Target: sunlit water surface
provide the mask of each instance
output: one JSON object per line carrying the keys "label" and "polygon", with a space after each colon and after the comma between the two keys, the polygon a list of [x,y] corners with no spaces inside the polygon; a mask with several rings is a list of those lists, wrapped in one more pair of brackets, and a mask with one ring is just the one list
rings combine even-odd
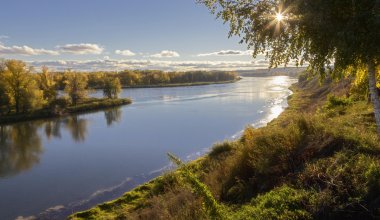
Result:
{"label": "sunlit water surface", "polygon": [[[245,125],[262,126],[280,114],[287,105],[286,98],[292,93],[287,89],[296,80],[285,76],[244,78],[237,83],[188,87],[133,89],[123,90],[121,97],[131,97],[134,101],[132,105],[64,118],[35,121],[0,127],[0,219],[14,219],[21,216],[36,216],[42,219],[60,219],[74,211],[83,210],[95,204],[115,198],[137,185],[158,175],[168,168],[167,152],[171,152],[186,160],[193,159],[207,152],[215,142],[239,137]],[[99,91],[93,96],[102,96]]]}

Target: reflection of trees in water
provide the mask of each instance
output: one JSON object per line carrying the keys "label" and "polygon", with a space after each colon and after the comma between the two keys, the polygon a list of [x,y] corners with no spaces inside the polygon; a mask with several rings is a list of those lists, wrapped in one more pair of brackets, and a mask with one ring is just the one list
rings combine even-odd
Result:
{"label": "reflection of trees in water", "polygon": [[80,116],[76,115],[68,118],[63,121],[67,130],[70,131],[72,137],[74,141],[78,142],[82,142],[85,140],[87,133],[87,126],[88,122],[87,120],[83,118],[79,118],[79,117]]}
{"label": "reflection of trees in water", "polygon": [[[70,133],[73,140],[77,142],[82,142],[86,139],[88,127],[88,120],[84,118],[80,118],[77,114],[63,119],[58,119],[45,121],[33,121],[14,124],[12,125],[0,126],[0,177],[6,177],[15,175],[25,170],[31,169],[34,165],[38,163],[43,150],[42,142],[38,130],[41,129],[48,140],[55,138],[61,138],[62,127]],[[113,109],[111,110],[105,111],[105,116],[108,126],[112,125],[112,123],[120,121],[121,117],[121,109]]]}
{"label": "reflection of trees in water", "polygon": [[37,132],[38,124],[34,122],[27,122],[8,126],[0,126],[0,177],[5,177],[14,175],[20,172],[31,168],[35,164],[39,162],[39,156],[43,151],[40,138]]}
{"label": "reflection of trees in water", "polygon": [[54,137],[55,138],[61,138],[61,120],[55,120],[53,121],[49,121],[44,123],[44,128],[45,134],[48,140],[50,140]]}
{"label": "reflection of trees in water", "polygon": [[122,116],[122,112],[121,108],[116,108],[112,109],[104,111],[105,117],[107,124],[107,126],[111,126],[114,122],[120,122]]}

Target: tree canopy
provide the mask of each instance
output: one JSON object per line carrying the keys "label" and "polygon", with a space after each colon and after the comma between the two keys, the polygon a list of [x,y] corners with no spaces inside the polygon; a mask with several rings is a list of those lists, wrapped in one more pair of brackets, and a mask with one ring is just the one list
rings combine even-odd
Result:
{"label": "tree canopy", "polygon": [[[219,0],[199,0],[211,9],[217,16],[230,24],[230,35],[238,35],[242,37],[242,42],[247,43],[253,50],[253,57],[263,53],[269,58],[271,67],[289,63],[294,60],[299,64],[309,63],[313,70],[324,72],[326,67],[333,64],[335,70],[345,69],[349,66],[367,62],[372,59],[378,61],[380,57],[380,3],[376,0],[271,0],[247,0],[241,1]],[[278,19],[278,13],[282,19]]]}
{"label": "tree canopy", "polygon": [[209,9],[230,26],[230,36],[235,35],[241,36],[241,42],[247,44],[253,51],[253,58],[262,53],[269,59],[271,67],[294,62],[298,65],[308,64],[310,73],[319,74],[324,78],[327,73],[333,77],[340,78],[348,74],[356,76],[359,69],[367,68],[369,89],[374,107],[375,116],[380,136],[380,106],[379,95],[376,89],[376,73],[380,68],[380,0],[244,0],[240,1],[222,0],[198,0],[198,2],[205,4]]}

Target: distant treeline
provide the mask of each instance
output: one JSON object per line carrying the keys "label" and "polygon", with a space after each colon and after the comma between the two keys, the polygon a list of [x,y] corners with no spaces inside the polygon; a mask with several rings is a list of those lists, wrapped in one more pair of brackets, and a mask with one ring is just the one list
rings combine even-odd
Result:
{"label": "distant treeline", "polygon": [[[127,70],[119,72],[78,72],[74,71],[56,72],[50,72],[47,67],[42,67],[40,71],[34,69],[21,60],[2,60],[0,63],[0,115],[9,115],[13,113],[24,113],[44,109],[52,112],[69,111],[72,106],[85,105],[89,109],[104,106],[109,106],[118,103],[117,99],[122,87],[136,87],[193,84],[231,81],[238,78],[237,73],[233,72],[215,71],[211,72],[201,71],[177,72],[166,72],[155,70]],[[88,94],[93,89],[102,89],[105,98],[100,105],[94,100],[89,104]],[[57,90],[64,90],[64,96],[59,96]],[[129,103],[129,101],[123,101],[119,104]],[[108,101],[105,99],[113,99],[113,101]]]}
{"label": "distant treeline", "polygon": [[278,76],[284,76],[297,77],[303,72],[307,69],[303,67],[287,67],[285,68],[263,69],[249,70],[242,70],[238,71],[239,76],[248,77],[259,77]]}
{"label": "distant treeline", "polygon": [[[61,115],[62,112],[75,112],[87,110],[96,109],[125,104],[129,104],[131,100],[119,100],[118,96],[121,90],[121,85],[120,80],[116,77],[108,77],[107,75],[102,78],[102,88],[105,99],[92,100],[88,98],[89,89],[88,80],[90,74],[68,71],[62,74],[50,73],[47,67],[42,67],[41,72],[33,73],[33,68],[29,66],[24,62],[20,60],[4,60],[0,62],[0,115],[24,114],[39,111],[43,111],[50,112],[46,115]],[[60,97],[57,91],[61,87],[64,91],[64,96]],[[25,118],[35,118],[34,114]],[[2,116],[0,119],[5,119]]]}
{"label": "distant treeline", "polygon": [[[104,87],[104,79],[109,78],[118,78],[120,81],[122,87],[133,87],[154,86],[158,85],[181,84],[186,84],[206,82],[218,82],[231,81],[235,80],[239,77],[236,72],[219,71],[198,71],[176,72],[166,72],[158,70],[126,70],[118,72],[79,72],[88,78],[88,88],[98,89]],[[57,83],[57,89],[63,89],[65,85],[65,72],[57,72],[53,73],[52,72],[54,81]]]}

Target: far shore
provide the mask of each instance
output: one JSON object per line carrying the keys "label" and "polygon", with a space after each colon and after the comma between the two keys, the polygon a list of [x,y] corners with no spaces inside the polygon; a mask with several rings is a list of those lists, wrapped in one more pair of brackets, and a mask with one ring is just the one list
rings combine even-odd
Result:
{"label": "far shore", "polygon": [[[114,99],[100,98],[89,98],[85,100],[85,102],[77,105],[73,105],[59,111],[53,111],[49,108],[45,108],[29,112],[23,113],[4,115],[0,115],[0,125],[4,125],[27,121],[42,119],[62,117],[74,114],[81,113],[86,113],[105,109],[119,106],[131,104],[132,100],[125,98]],[[205,85],[220,84],[234,83],[240,80],[240,77],[234,80],[214,82],[199,82],[189,83],[167,84],[147,85],[127,86],[123,86],[122,89],[147,88],[153,88],[176,87],[199,86]],[[91,88],[96,90],[101,88]]]}
{"label": "far shore", "polygon": [[[233,80],[225,81],[204,82],[183,83],[164,84],[148,85],[144,85],[126,86],[122,86],[122,89],[149,88],[156,88],[175,87],[179,87],[198,86],[208,85],[219,84],[223,84],[234,83],[242,79],[241,78],[241,77],[238,78]],[[103,89],[101,88],[91,88],[97,90]]]}
{"label": "far shore", "polygon": [[87,98],[84,102],[77,105],[73,105],[68,107],[64,109],[60,109],[59,111],[53,111],[49,108],[45,108],[29,112],[23,113],[15,113],[7,115],[0,115],[0,125],[6,125],[15,123],[35,120],[42,119],[54,118],[63,117],[74,114],[84,113],[106,109],[119,106],[131,104],[133,100],[126,98],[111,99],[105,98]]}

